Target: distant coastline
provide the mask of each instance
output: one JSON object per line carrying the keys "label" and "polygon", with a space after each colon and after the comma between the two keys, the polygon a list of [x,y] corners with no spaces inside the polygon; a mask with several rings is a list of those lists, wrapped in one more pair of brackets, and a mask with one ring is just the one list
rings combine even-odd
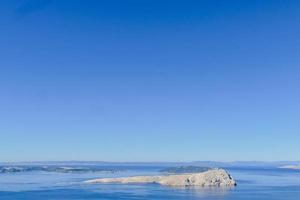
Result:
{"label": "distant coastline", "polygon": [[42,165],[42,166],[46,165],[50,166],[51,165],[78,166],[82,166],[86,165],[88,166],[92,165],[113,166],[163,166],[167,167],[190,166],[195,166],[215,168],[222,167],[222,168],[241,167],[253,167],[278,168],[288,166],[300,166],[300,161],[232,161],[228,162],[224,161],[225,162],[219,161],[202,161],[180,162],[164,162],[160,161],[156,162],[155,161],[151,162],[130,162],[132,161],[125,162],[103,161],[30,161],[26,162],[0,162],[0,166],[34,165]]}

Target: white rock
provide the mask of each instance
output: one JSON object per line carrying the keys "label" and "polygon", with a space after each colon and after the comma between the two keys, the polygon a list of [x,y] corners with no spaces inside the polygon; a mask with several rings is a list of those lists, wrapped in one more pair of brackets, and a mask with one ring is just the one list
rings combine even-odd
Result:
{"label": "white rock", "polygon": [[137,176],[133,177],[115,178],[105,178],[97,179],[86,181],[86,183],[122,183],[126,184],[131,183],[157,183],[162,185],[175,186],[234,186],[237,184],[226,171],[222,169],[215,169],[200,173],[184,174],[177,175],[157,176]]}
{"label": "white rock", "polygon": [[300,170],[300,165],[285,165],[287,166],[282,166],[278,168],[285,169],[291,169]]}

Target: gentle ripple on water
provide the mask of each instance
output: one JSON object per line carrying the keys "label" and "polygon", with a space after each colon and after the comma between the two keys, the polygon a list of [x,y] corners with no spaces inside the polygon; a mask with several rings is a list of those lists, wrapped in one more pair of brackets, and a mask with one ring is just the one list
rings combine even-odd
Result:
{"label": "gentle ripple on water", "polygon": [[100,177],[121,176],[156,174],[158,170],[155,168],[150,168],[140,169],[133,169],[116,173],[102,173],[98,172],[94,173],[60,173],[38,172],[22,173],[0,174],[0,199],[11,200],[20,199],[25,200],[58,199],[87,199],[110,200],[114,199],[139,200],[146,200],[155,199],[160,200],[164,199],[183,200],[254,200],[300,200],[300,172],[292,170],[264,169],[229,169],[232,175],[238,182],[238,186],[233,188],[175,188],[153,184],[133,184],[129,185],[115,184],[84,184],[83,181],[89,179]]}

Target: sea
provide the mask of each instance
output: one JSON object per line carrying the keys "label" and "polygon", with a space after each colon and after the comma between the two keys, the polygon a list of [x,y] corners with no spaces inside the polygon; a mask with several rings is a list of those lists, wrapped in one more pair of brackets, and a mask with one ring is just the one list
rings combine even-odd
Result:
{"label": "sea", "polygon": [[234,167],[226,169],[237,182],[237,186],[228,188],[220,187],[195,187],[183,188],[163,186],[156,184],[88,184],[84,182],[87,180],[104,177],[119,177],[139,175],[153,175],[160,174],[164,166],[105,166],[108,170],[65,170],[43,170],[37,169],[12,172],[4,172],[0,173],[0,200],[7,200],[84,200],[148,200],[152,199],[161,200],[300,200],[300,170],[272,168]]}

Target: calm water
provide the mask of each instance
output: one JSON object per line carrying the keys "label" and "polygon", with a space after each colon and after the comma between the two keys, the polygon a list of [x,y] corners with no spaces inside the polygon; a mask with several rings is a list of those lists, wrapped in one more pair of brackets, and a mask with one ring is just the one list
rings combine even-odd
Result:
{"label": "calm water", "polygon": [[139,200],[159,199],[190,200],[200,200],[204,199],[209,200],[300,200],[300,171],[290,170],[268,169],[228,169],[233,177],[238,181],[238,186],[234,188],[175,188],[151,184],[144,185],[100,184],[94,185],[88,184],[84,184],[83,181],[93,178],[139,175],[151,175],[159,173],[159,167],[131,167],[115,173],[103,172],[71,173],[41,172],[22,172],[16,173],[0,174],[0,199],[10,200],[13,199],[32,200],[51,199],[55,200],[64,199],[85,199],[110,200],[114,199]]}

